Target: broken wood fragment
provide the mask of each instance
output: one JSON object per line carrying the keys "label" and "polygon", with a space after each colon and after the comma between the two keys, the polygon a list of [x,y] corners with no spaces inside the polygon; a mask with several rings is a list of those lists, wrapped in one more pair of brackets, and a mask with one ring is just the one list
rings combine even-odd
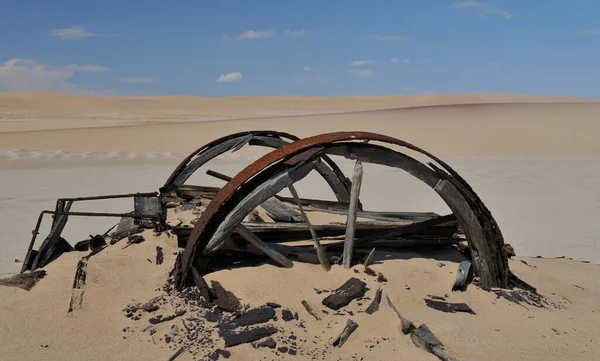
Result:
{"label": "broken wood fragment", "polygon": [[162,247],[158,246],[156,246],[156,260],[155,264],[158,265],[162,264],[164,260],[164,255]]}
{"label": "broken wood fragment", "polygon": [[275,315],[275,309],[268,307],[262,307],[253,309],[238,315],[230,321],[221,325],[221,327],[228,328],[232,328],[244,326],[248,326],[266,322],[272,319]]}
{"label": "broken wood fragment", "polygon": [[141,243],[145,241],[145,239],[142,235],[136,234],[134,234],[129,236],[125,246],[121,249],[125,249],[127,248],[133,244],[137,244]]}
{"label": "broken wood fragment", "polygon": [[184,352],[185,352],[185,349],[186,348],[182,347],[172,355],[168,360],[169,361],[173,361]]}
{"label": "broken wood fragment", "polygon": [[83,300],[83,296],[85,289],[87,273],[87,268],[88,258],[84,257],[85,258],[80,259],[77,265],[76,271],[72,287],[73,288],[71,300],[69,306],[68,312],[72,312],[76,307],[81,307]]}
{"label": "broken wood fragment", "polygon": [[455,361],[457,360],[447,354],[445,348],[441,341],[434,335],[426,324],[422,324],[418,327],[411,331],[411,339],[415,345],[426,350],[434,355],[443,361]]}
{"label": "broken wood fragment", "polygon": [[388,295],[386,293],[386,299],[389,306],[396,313],[398,317],[401,321],[401,332],[406,335],[407,334],[411,332],[411,331],[414,327],[411,321],[410,321],[402,316],[400,312],[396,309]]}
{"label": "broken wood fragment", "polygon": [[145,312],[153,312],[159,309],[159,307],[158,302],[163,298],[160,296],[158,296],[154,298],[143,304],[141,307]]}
{"label": "broken wood fragment", "polygon": [[275,349],[277,344],[275,340],[272,337],[268,337],[262,341],[252,343],[252,347],[254,348],[258,348],[267,347],[271,349]]}
{"label": "broken wood fragment", "polygon": [[452,303],[436,300],[429,299],[425,299],[425,302],[428,307],[444,312],[449,313],[466,312],[474,315],[475,313],[467,304],[463,303]]}
{"label": "broken wood fragment", "polygon": [[287,322],[290,321],[292,321],[294,319],[294,315],[292,313],[289,309],[282,309],[282,319]]}
{"label": "broken wood fragment", "polygon": [[468,284],[473,280],[473,270],[471,266],[471,262],[467,260],[468,261],[462,261],[459,265],[458,270],[456,275],[456,279],[452,287],[452,291],[456,291],[458,290],[463,292],[467,290]]}
{"label": "broken wood fragment", "polygon": [[307,302],[308,301],[302,300],[301,302],[304,307],[308,313],[312,316],[317,320],[320,320],[319,316],[314,312],[312,308]]}
{"label": "broken wood fragment", "polygon": [[194,282],[200,293],[206,303],[210,304],[216,296],[212,293],[212,291],[206,282],[203,277],[201,277],[196,267],[192,268],[192,273],[194,281]]}
{"label": "broken wood fragment", "polygon": [[348,269],[351,268],[353,249],[355,238],[355,224],[357,216],[357,208],[361,184],[362,183],[363,167],[361,161],[357,159],[355,165],[350,197],[350,201],[347,214],[345,238],[344,242],[343,261],[344,268]]}
{"label": "broken wood fragment", "polygon": [[215,304],[220,308],[225,311],[230,312],[234,312],[241,308],[241,304],[239,300],[231,291],[227,291],[219,282],[212,280],[211,283],[212,289],[215,296]]}
{"label": "broken wood fragment", "polygon": [[341,286],[325,298],[323,299],[322,304],[334,310],[337,310],[349,304],[352,300],[357,298],[363,296],[366,290],[366,283],[354,277],[352,277]]}
{"label": "broken wood fragment", "polygon": [[299,208],[301,214],[311,234],[319,261],[323,269],[327,271],[331,270],[331,265],[328,258],[326,253],[321,245],[319,239],[306,214],[304,210],[298,194],[294,186],[290,185],[288,188],[296,202]]}
{"label": "broken wood fragment", "polygon": [[346,325],[338,337],[333,341],[332,345],[335,347],[342,347],[343,345],[348,339],[353,332],[358,328],[358,324],[349,318]]}
{"label": "broken wood fragment", "polygon": [[375,252],[375,248],[373,248],[370,252],[366,259],[365,258],[364,264],[365,270],[366,270],[368,266],[372,263],[372,260],[374,256]]}
{"label": "broken wood fragment", "polygon": [[367,266],[365,266],[364,269],[364,271],[367,275],[375,277],[377,276],[377,274],[374,270]]}
{"label": "broken wood fragment", "polygon": [[376,292],[376,294],[374,298],[371,303],[365,311],[368,314],[372,314],[377,311],[378,311],[382,296],[382,290],[380,287]]}
{"label": "broken wood fragment", "polygon": [[11,277],[3,279],[0,279],[0,285],[4,286],[21,288],[25,290],[29,291],[37,284],[40,279],[44,278],[48,273],[44,270],[36,270],[36,271],[17,274]]}
{"label": "broken wood fragment", "polygon": [[278,332],[278,329],[273,326],[264,326],[255,328],[236,332],[230,331],[221,332],[221,336],[225,342],[225,347],[232,347],[240,344],[252,342],[260,339],[266,337],[270,336]]}
{"label": "broken wood fragment", "polygon": [[287,268],[293,268],[293,262],[286,257],[280,253],[269,247],[259,238],[253,233],[247,229],[244,225],[240,223],[235,229],[238,234],[239,234],[247,241],[277,263]]}
{"label": "broken wood fragment", "polygon": [[177,310],[176,312],[168,316],[158,317],[160,316],[150,318],[148,321],[149,323],[154,325],[157,324],[173,320],[174,319],[183,315],[188,311],[185,310]]}
{"label": "broken wood fragment", "polygon": [[380,272],[378,272],[377,277],[377,281],[381,283],[386,282],[388,281],[386,277]]}

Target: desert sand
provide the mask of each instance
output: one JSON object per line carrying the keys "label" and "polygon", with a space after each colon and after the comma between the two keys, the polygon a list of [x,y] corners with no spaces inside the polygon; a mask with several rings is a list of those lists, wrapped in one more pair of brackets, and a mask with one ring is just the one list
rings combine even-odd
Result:
{"label": "desert sand", "polygon": [[[52,209],[57,197],[158,190],[174,168],[189,152],[220,136],[243,130],[268,129],[290,132],[300,137],[340,130],[365,130],[393,136],[413,143],[443,158],[473,186],[499,223],[507,242],[513,246],[518,256],[510,261],[511,271],[536,287],[546,300],[547,308],[518,305],[472,286],[465,292],[449,292],[462,256],[451,252],[377,252],[374,269],[385,274],[389,281],[381,286],[397,308],[417,325],[427,323],[452,356],[460,360],[534,360],[595,359],[600,352],[600,302],[600,245],[599,240],[600,180],[600,100],[567,97],[482,94],[369,97],[238,97],[217,99],[188,97],[98,97],[43,93],[0,93],[0,278],[17,272],[31,237],[31,231],[41,209]],[[158,295],[174,263],[175,239],[146,232],[146,242],[123,249],[120,243],[107,248],[89,260],[87,286],[81,307],[67,314],[75,269],[82,252],[67,253],[44,268],[49,273],[30,291],[0,286],[0,360],[67,359],[106,360],[167,359],[176,351],[162,340],[168,331],[166,323],[153,337],[139,330],[147,324],[147,317],[135,322],[125,317],[122,309],[132,301],[145,302]],[[417,360],[436,360],[399,332],[397,319],[385,302],[374,316],[356,312],[364,308],[354,303],[348,306],[360,326],[343,348],[332,348],[329,343],[345,325],[346,317],[322,314],[322,321],[313,320],[299,304],[304,298],[319,311],[322,297],[312,289],[334,289],[354,275],[368,283],[370,296],[380,284],[367,275],[335,267],[325,276],[319,266],[296,263],[292,270],[271,265],[214,272],[205,278],[218,281],[254,308],[271,300],[298,312],[307,329],[301,329],[294,323],[277,322],[283,330],[279,342],[294,332],[301,354],[292,356],[244,345],[231,348],[233,360],[298,359],[380,360],[402,357]],[[361,199],[370,210],[449,212],[433,191],[408,176],[382,167],[366,167]],[[116,219],[71,219],[63,235],[71,244],[110,228]],[[246,148],[210,163],[210,168],[232,176],[266,151]],[[466,302],[477,314],[445,314],[426,307],[422,299],[427,295],[445,296],[449,302]],[[77,205],[77,210],[125,212],[132,208],[130,199]],[[332,197],[310,176],[297,186],[303,197]],[[156,244],[165,248],[165,262],[158,266],[147,260],[154,257]],[[221,181],[199,174],[193,184],[223,185]],[[340,161],[342,171],[350,175],[353,163]],[[185,353],[176,360],[192,360],[200,357]],[[48,231],[47,223],[39,237],[44,237]]]}

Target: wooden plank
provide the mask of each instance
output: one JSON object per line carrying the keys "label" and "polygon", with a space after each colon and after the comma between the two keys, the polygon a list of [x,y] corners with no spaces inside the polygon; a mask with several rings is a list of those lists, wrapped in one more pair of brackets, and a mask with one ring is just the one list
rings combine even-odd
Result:
{"label": "wooden plank", "polygon": [[217,281],[212,280],[211,283],[212,288],[212,292],[215,296],[215,304],[220,308],[225,311],[230,312],[235,312],[241,308],[241,304],[238,298],[230,291],[228,291]]}
{"label": "wooden plank", "polygon": [[366,283],[354,277],[352,277],[341,286],[335,290],[329,295],[323,299],[322,304],[330,309],[337,310],[349,304],[353,300],[359,297],[363,296],[366,290]]}
{"label": "wooden plank", "polygon": [[302,300],[301,303],[309,314],[315,318],[316,320],[320,320],[320,318],[314,311],[310,305],[308,304],[306,300]]}
{"label": "wooden plank", "polygon": [[232,328],[255,325],[260,323],[264,323],[274,318],[275,314],[276,314],[274,309],[270,307],[262,307],[260,308],[255,308],[235,316],[235,317],[226,323],[222,323],[220,327],[225,328]]}
{"label": "wooden plank", "polygon": [[270,198],[265,200],[261,205],[265,211],[274,221],[279,222],[302,222],[303,220],[302,216],[297,212],[293,210],[283,203],[275,198]]}
{"label": "wooden plank", "polygon": [[[58,256],[56,247],[60,239],[61,234],[68,220],[68,214],[62,214],[57,216],[55,223],[49,234],[43,242],[40,247],[33,262],[31,269],[32,270],[43,267],[51,260]],[[73,202],[68,200],[64,205],[64,212],[69,212]]]}
{"label": "wooden plank", "polygon": [[425,303],[427,306],[436,310],[448,313],[456,313],[460,312],[469,313],[475,315],[475,313],[467,304],[463,303],[452,303],[436,300],[429,299],[425,299]]}
{"label": "wooden plank", "polygon": [[[313,247],[298,247],[290,246],[274,243],[265,242],[266,246],[271,249],[278,252],[289,259],[290,261],[294,261],[313,264],[321,264],[319,259],[314,251]],[[228,240],[214,252],[220,252],[227,253],[231,251],[243,252],[247,252],[254,255],[265,256],[264,252],[261,250],[248,243],[241,245],[231,240]]]}
{"label": "wooden plank", "polygon": [[74,279],[72,288],[73,288],[71,300],[69,306],[68,313],[73,312],[74,309],[82,306],[83,299],[83,295],[85,290],[87,273],[87,268],[88,258],[84,257],[78,262]]}
{"label": "wooden plank", "polygon": [[363,171],[363,167],[361,161],[356,161],[352,183],[349,206],[347,216],[345,237],[343,255],[343,264],[344,268],[348,269],[351,267],[353,250],[355,235],[355,224],[357,216],[357,205],[362,181]]}
{"label": "wooden plank", "polygon": [[43,270],[39,270],[31,272],[20,273],[8,278],[0,279],[0,286],[17,287],[29,291],[37,284],[39,280],[45,277],[47,273]]}
{"label": "wooden plank", "polygon": [[379,310],[379,306],[381,302],[382,295],[382,291],[379,287],[374,298],[371,303],[367,308],[364,313],[371,314],[372,314]]}
{"label": "wooden plank", "polygon": [[386,299],[389,306],[396,314],[400,320],[401,321],[401,325],[400,329],[403,334],[409,334],[414,327],[411,321],[410,321],[404,317],[403,316],[396,308],[387,294],[386,295]]}
{"label": "wooden plank", "polygon": [[220,335],[224,340],[226,348],[235,346],[241,344],[245,343],[249,343],[272,335],[278,332],[277,328],[273,326],[265,326],[237,332],[224,332]]}
{"label": "wooden plank", "polygon": [[375,253],[376,248],[373,248],[370,252],[366,259],[365,258],[364,264],[363,264],[366,269],[371,263]]}
{"label": "wooden plank", "polygon": [[348,319],[347,323],[342,331],[338,337],[333,341],[332,345],[335,347],[342,347],[343,345],[348,339],[353,332],[358,328],[358,324],[352,320]]}
{"label": "wooden plank", "polygon": [[311,234],[319,261],[323,269],[327,271],[331,270],[331,265],[328,258],[326,253],[321,245],[317,235],[312,226],[309,219],[304,211],[297,192],[294,186],[290,185],[288,188],[296,201],[302,216]]}
{"label": "wooden plank", "polygon": [[293,268],[293,262],[283,255],[268,246],[259,238],[253,233],[248,230],[244,225],[240,223],[234,230],[255,247],[263,252],[267,256],[276,262],[284,267],[289,268]]}
{"label": "wooden plank", "polygon": [[422,348],[431,353],[443,361],[456,361],[456,359],[448,355],[441,341],[434,335],[426,324],[423,324],[411,331],[411,339],[415,345]]}

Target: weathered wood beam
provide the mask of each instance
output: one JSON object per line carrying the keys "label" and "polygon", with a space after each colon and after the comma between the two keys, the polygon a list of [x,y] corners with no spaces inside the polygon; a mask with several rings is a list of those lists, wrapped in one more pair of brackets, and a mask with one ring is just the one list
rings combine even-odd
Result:
{"label": "weathered wood beam", "polygon": [[327,271],[331,270],[331,265],[328,258],[326,253],[321,245],[320,241],[309,220],[304,210],[302,205],[298,194],[294,186],[290,185],[288,188],[296,201],[299,208],[301,214],[310,232],[312,237],[318,258],[323,269]]}
{"label": "weathered wood beam", "polygon": [[354,277],[352,277],[341,286],[323,299],[322,304],[330,309],[337,310],[349,304],[353,300],[359,297],[363,296],[366,290],[366,283]]}
{"label": "weathered wood beam", "polygon": [[335,347],[342,347],[343,345],[348,339],[353,332],[358,328],[358,324],[352,320],[348,319],[347,323],[342,331],[338,337],[333,341],[332,345]]}
{"label": "weathered wood beam", "polygon": [[351,266],[354,242],[355,234],[355,224],[357,216],[357,204],[361,186],[363,173],[363,167],[361,161],[356,161],[355,165],[350,197],[350,202],[347,215],[346,228],[343,255],[343,264],[344,268],[349,269]]}
{"label": "weathered wood beam", "polygon": [[234,230],[239,234],[246,240],[255,247],[263,252],[267,256],[282,266],[288,268],[293,268],[293,262],[283,255],[268,246],[258,237],[253,233],[247,229],[244,225],[240,223]]}

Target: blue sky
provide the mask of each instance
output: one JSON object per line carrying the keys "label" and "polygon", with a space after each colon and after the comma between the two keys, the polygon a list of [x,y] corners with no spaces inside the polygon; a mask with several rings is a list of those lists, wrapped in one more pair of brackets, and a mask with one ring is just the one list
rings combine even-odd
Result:
{"label": "blue sky", "polygon": [[600,98],[600,1],[584,0],[492,0],[486,1],[402,0],[286,1],[267,0],[157,1],[153,0],[105,1],[66,0],[0,0],[0,91],[19,90],[44,90],[93,94],[144,95],[195,95],[216,97],[242,95],[371,95],[482,92],[505,92],[531,94],[554,94]]}

